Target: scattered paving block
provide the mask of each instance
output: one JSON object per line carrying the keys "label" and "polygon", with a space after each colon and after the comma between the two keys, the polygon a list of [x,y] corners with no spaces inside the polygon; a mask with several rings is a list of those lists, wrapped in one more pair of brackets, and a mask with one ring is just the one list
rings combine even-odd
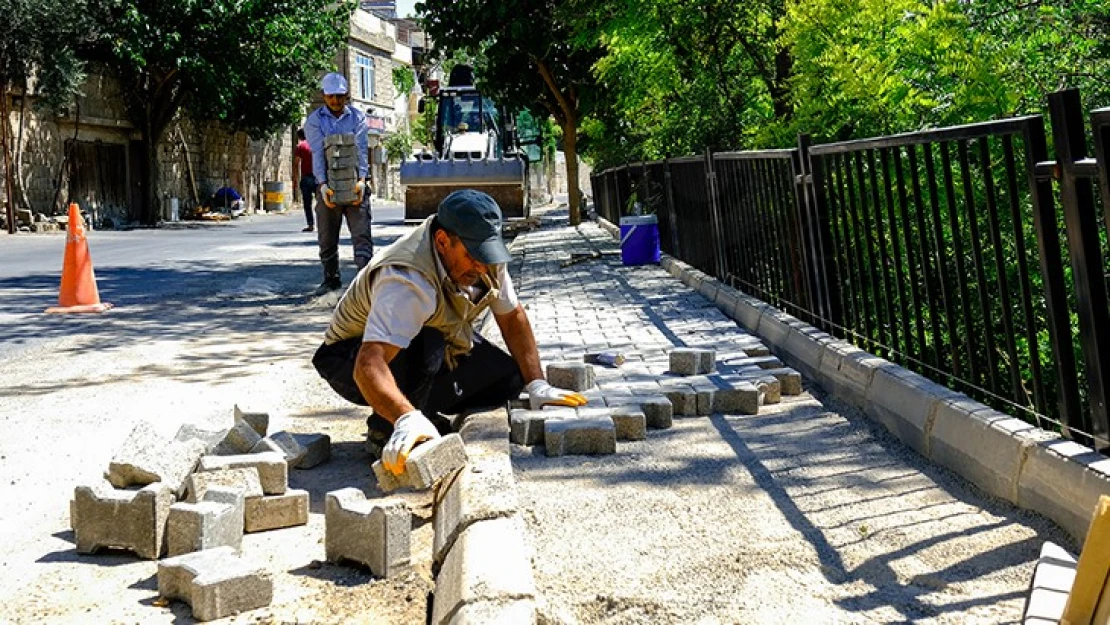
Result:
{"label": "scattered paving block", "polygon": [[513,443],[530,446],[543,443],[544,437],[544,423],[547,418],[572,417],[576,415],[575,409],[570,407],[546,407],[539,410],[531,410],[513,409],[510,413],[510,439]]}
{"label": "scattered paving block", "polygon": [[203,497],[203,501],[209,501],[229,505],[234,509],[233,515],[238,520],[238,524],[240,535],[244,531],[245,525],[245,503],[247,498],[241,486],[227,486],[213,485],[208,488]]}
{"label": "scattered paving block", "polygon": [[680,375],[694,375],[710,373],[715,370],[715,351],[711,349],[676,347],[669,354],[669,370],[673,373]]}
{"label": "scattered paving block", "polygon": [[246,499],[244,503],[244,532],[256,532],[302,525],[308,523],[309,495],[307,491],[295,489],[289,489],[284,494]]}
{"label": "scattered paving block", "polygon": [[101,548],[121,548],[130,550],[140,557],[147,559],[158,559],[165,548],[165,530],[170,508],[174,501],[174,493],[167,485],[160,483],[150,484],[139,490],[117,490],[104,481],[91,486],[78,486],[75,491],[72,519],[73,520],[77,553],[92,553]]}
{"label": "scattered paving block", "polygon": [[244,527],[242,515],[237,515],[235,506],[214,501],[203,501],[198,503],[175,503],[170,508],[166,532],[167,553],[170,557],[202,550],[227,546],[239,551],[241,544]]}
{"label": "scattered paving block", "polygon": [[614,422],[609,416],[594,416],[592,417],[564,418],[549,419],[545,421],[545,445],[547,456],[578,455],[603,455],[616,453],[616,434]]}
{"label": "scattered paving block", "polygon": [[241,468],[229,468],[211,471],[203,471],[192,474],[186,481],[186,503],[197,503],[204,500],[207,492],[211,489],[217,487],[233,488],[240,491],[245,498],[260,497],[264,494],[256,467],[243,467]]}
{"label": "scattered paving block", "polygon": [[271,438],[267,437],[259,440],[259,442],[250,449],[248,453],[253,454],[268,452],[273,452],[278,453],[286,457],[287,465],[289,462],[289,457],[286,453],[286,450],[282,447],[274,440]]}
{"label": "scattered paving block", "polygon": [[780,386],[781,394],[792,396],[802,394],[802,378],[800,373],[790,368],[777,368],[775,369],[766,369],[763,373],[773,376],[779,380]]}
{"label": "scattered paving block", "polygon": [[250,412],[241,410],[236,404],[233,411],[234,421],[242,420],[249,424],[252,428],[261,438],[267,435],[270,416],[268,412]]}
{"label": "scattered paving block", "polygon": [[440,438],[420,444],[411,451],[406,461],[405,473],[409,476],[408,481],[415,489],[422,490],[431,488],[443,478],[465,466],[468,460],[464,442],[458,434],[449,434]]}
{"label": "scattered paving block", "polygon": [[628,441],[646,440],[646,433],[647,423],[645,414],[641,409],[635,406],[624,405],[610,408],[610,417],[614,423],[617,440]]}
{"label": "scattered paving block", "polygon": [[265,495],[276,495],[283,494],[288,486],[288,466],[282,454],[275,452],[264,452],[264,453],[223,456],[203,456],[200,460],[198,471],[206,472],[227,469],[252,467],[257,470],[261,486]]}
{"label": "scattered paving block", "polygon": [[250,453],[252,449],[262,438],[250,423],[240,418],[236,418],[234,425],[227,433],[225,437],[215,449],[215,455],[234,455]]}
{"label": "scattered paving block", "polygon": [[367,500],[364,494],[356,488],[347,488],[326,493],[325,534],[326,557],[329,562],[348,560],[367,566],[376,577],[389,578],[408,567],[410,561],[411,513],[406,503],[399,499],[385,499]]}
{"label": "scattered paving block", "polygon": [[747,414],[751,415],[758,414],[758,409],[761,402],[761,394],[758,388],[749,381],[738,381],[731,384],[729,388],[718,389],[714,396],[714,412],[728,414]]}
{"label": "scattered paving block", "polygon": [[197,438],[183,441],[165,439],[156,432],[151,424],[145,421],[139,421],[112,460],[105,476],[112,485],[119,488],[135,485],[141,486],[158,482],[165,484],[176,494],[181,492],[185,478],[192,472],[205,449],[205,443]]}
{"label": "scattered paving block", "polygon": [[586,391],[595,385],[595,374],[592,366],[583,362],[560,362],[547,365],[546,374],[547,381],[553,386],[577,392]]}
{"label": "scattered paving block", "polygon": [[275,433],[262,441],[270,440],[284,455],[289,466],[293,468],[309,469],[329,460],[331,456],[331,442],[329,436],[322,434],[296,434],[283,431]]}
{"label": "scattered paving block", "polygon": [[223,441],[227,434],[227,429],[208,430],[196,424],[187,423],[182,425],[175,436],[175,440],[184,441],[195,439],[203,441],[205,444],[204,454],[213,453],[217,446]]}
{"label": "scattered paving block", "polygon": [[269,605],[272,601],[273,589],[272,580],[261,567],[253,566],[237,556],[231,547],[222,547],[187,554],[163,560],[158,565],[158,590],[162,597],[184,601],[192,607],[192,617],[200,621],[209,621]]}

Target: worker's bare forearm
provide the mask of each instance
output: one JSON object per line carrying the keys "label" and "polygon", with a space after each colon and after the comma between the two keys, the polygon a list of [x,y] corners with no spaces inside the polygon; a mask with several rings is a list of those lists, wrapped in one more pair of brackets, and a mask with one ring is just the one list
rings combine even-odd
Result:
{"label": "worker's bare forearm", "polygon": [[389,363],[400,349],[395,346],[384,343],[363,342],[355,362],[354,379],[365,398],[377,414],[392,422],[402,415],[415,409],[399,388],[389,367]]}
{"label": "worker's bare forearm", "polygon": [[503,315],[494,315],[509,350],[521,371],[526,383],[544,377],[534,336],[529,320],[522,306],[518,305],[514,310]]}

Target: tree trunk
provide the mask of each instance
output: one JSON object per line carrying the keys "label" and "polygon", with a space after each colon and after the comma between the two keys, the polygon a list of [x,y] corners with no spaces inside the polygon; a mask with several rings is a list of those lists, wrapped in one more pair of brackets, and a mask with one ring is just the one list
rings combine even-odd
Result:
{"label": "tree trunk", "polygon": [[149,109],[145,113],[142,126],[144,143],[144,165],[141,172],[142,202],[139,219],[143,225],[154,225],[159,218],[157,186],[158,170],[158,161],[157,144],[163,128],[157,128],[154,122],[152,114]]}
{"label": "tree trunk", "polygon": [[8,105],[8,87],[5,82],[0,88],[0,120],[3,124],[0,128],[0,147],[3,151],[6,210],[7,225],[9,234],[15,233],[14,197],[12,180],[13,170],[11,160],[11,146],[8,140],[8,132],[10,123]]}
{"label": "tree trunk", "polygon": [[578,226],[581,222],[580,199],[581,195],[578,183],[578,162],[576,145],[577,131],[577,116],[573,115],[568,115],[563,127],[564,151],[566,161],[569,220],[571,226]]}

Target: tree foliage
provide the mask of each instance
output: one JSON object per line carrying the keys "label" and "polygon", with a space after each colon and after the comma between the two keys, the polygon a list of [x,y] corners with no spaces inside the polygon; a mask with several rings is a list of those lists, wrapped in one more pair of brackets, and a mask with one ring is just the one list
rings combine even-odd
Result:
{"label": "tree foliage", "polygon": [[352,5],[319,0],[182,0],[174,2],[150,2],[143,0],[103,0],[90,6],[98,34],[97,52],[119,76],[131,119],[142,133],[148,154],[143,187],[147,197],[143,222],[154,221],[155,146],[179,109],[196,119],[222,121],[230,130],[244,131],[256,138],[264,137],[298,120],[314,88],[317,76],[330,67],[341,43],[345,40]]}

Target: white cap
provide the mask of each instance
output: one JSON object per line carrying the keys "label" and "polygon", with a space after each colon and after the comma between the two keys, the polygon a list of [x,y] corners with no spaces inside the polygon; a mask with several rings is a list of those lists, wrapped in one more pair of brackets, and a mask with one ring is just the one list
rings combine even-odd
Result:
{"label": "white cap", "polygon": [[348,93],[348,83],[344,76],[338,73],[333,72],[325,75],[321,82],[321,87],[324,94],[329,95],[344,94]]}

